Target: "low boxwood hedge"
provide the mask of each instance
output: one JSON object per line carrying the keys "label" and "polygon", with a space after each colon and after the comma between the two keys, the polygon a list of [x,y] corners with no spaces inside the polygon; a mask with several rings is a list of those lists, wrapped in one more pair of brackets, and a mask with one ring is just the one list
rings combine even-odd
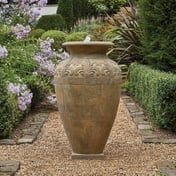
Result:
{"label": "low boxwood hedge", "polygon": [[131,94],[134,98],[136,100],[142,105],[147,112],[150,118],[158,125],[163,128],[169,129],[173,131],[176,131],[176,75],[174,74],[163,72],[156,70],[154,70],[147,66],[141,65],[134,63],[136,64],[132,64],[129,68],[129,90]]}

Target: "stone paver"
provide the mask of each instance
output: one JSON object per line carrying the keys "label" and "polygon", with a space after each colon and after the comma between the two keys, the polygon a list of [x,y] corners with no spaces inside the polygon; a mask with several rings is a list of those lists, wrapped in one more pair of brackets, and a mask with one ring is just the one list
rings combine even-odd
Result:
{"label": "stone paver", "polygon": [[162,176],[176,176],[176,162],[169,161],[165,160],[167,161],[162,161],[158,163],[157,162],[157,166],[159,170],[159,174]]}
{"label": "stone paver", "polygon": [[0,141],[0,145],[10,145],[23,144],[27,143],[29,144],[33,143],[36,139],[41,129],[49,114],[49,113],[47,110],[45,113],[39,112],[34,115],[33,116],[33,120],[30,124],[28,128],[24,129],[23,132],[22,136],[16,141],[13,139],[1,139]]}
{"label": "stone paver", "polygon": [[18,171],[20,167],[20,163],[19,161],[11,160],[1,161],[0,159],[0,176],[14,176],[17,171]]}
{"label": "stone paver", "polygon": [[12,139],[1,139],[0,141],[0,145],[15,145],[16,143],[16,141]]}
{"label": "stone paver", "polygon": [[18,138],[17,144],[21,144],[28,143],[30,144],[34,142],[38,135],[44,123],[48,116],[48,113],[36,113],[38,114],[34,115],[33,119],[34,119],[32,123],[31,121],[29,128],[23,130],[23,134],[21,138],[19,140]]}

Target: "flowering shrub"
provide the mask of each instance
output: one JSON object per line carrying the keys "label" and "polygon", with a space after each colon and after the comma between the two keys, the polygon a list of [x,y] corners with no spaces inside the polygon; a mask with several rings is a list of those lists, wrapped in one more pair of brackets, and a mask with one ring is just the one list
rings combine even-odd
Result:
{"label": "flowering shrub", "polygon": [[0,0],[0,19],[9,24],[19,22],[19,21],[23,24],[29,24],[27,23],[34,24],[35,24],[36,20],[39,16],[40,14],[39,12],[41,7],[46,6],[47,2],[47,0],[12,0],[12,3],[8,3],[8,1],[6,0]]}
{"label": "flowering shrub", "polygon": [[[23,118],[25,114],[29,112],[30,108],[36,105],[40,101],[47,96],[48,96],[47,100],[52,104],[56,102],[56,98],[53,93],[54,89],[53,84],[53,77],[55,66],[61,59],[65,59],[69,56],[66,52],[58,53],[59,49],[58,48],[57,53],[52,47],[54,40],[50,38],[46,38],[45,40],[37,40],[33,38],[29,38],[28,35],[32,28],[31,23],[38,14],[31,11],[36,6],[38,11],[41,6],[45,5],[47,1],[45,0],[14,0],[10,3],[4,0],[0,0],[0,108],[0,138],[8,137],[10,134],[14,126]],[[6,35],[13,36],[8,39]]]}
{"label": "flowering shrub", "polygon": [[27,105],[31,104],[33,95],[30,91],[25,84],[18,84],[12,83],[10,82],[8,86],[8,91],[11,93],[15,94],[17,96],[18,100],[18,106],[21,111],[25,111],[27,109]]}
{"label": "flowering shrub", "polygon": [[15,34],[18,40],[19,39],[24,38],[28,36],[28,34],[31,30],[30,26],[28,25],[29,26],[24,26],[20,24],[15,24],[17,25],[13,27],[13,31]]}
{"label": "flowering shrub", "polygon": [[[39,50],[36,54],[35,56],[35,60],[37,61],[39,65],[38,68],[33,74],[40,75],[47,77],[52,85],[53,85],[53,81],[54,71],[56,66],[60,60],[64,60],[69,58],[69,54],[68,53],[64,51],[60,53],[56,52],[52,49],[52,45],[54,42],[54,40],[48,37],[46,40],[40,40],[40,46]],[[55,104],[57,100],[56,99],[56,95],[51,93],[54,91],[51,91],[49,96],[47,98],[48,102],[52,104]]]}
{"label": "flowering shrub", "polygon": [[50,77],[54,75],[54,72],[55,64],[52,59],[57,57],[57,53],[52,50],[51,45],[51,44],[55,42],[54,41],[53,39],[48,38],[45,40],[40,42],[40,49],[36,54],[35,58],[39,65],[37,72],[38,73],[43,75],[48,76]]}

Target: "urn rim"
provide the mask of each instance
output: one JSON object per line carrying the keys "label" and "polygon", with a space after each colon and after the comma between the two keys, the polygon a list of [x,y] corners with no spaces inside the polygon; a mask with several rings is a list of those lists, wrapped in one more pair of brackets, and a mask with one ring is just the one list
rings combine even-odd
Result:
{"label": "urn rim", "polygon": [[114,44],[112,42],[108,41],[92,41],[88,42],[80,41],[71,41],[69,42],[65,42],[61,45],[66,46],[74,46],[72,45],[77,46],[75,45],[79,46],[77,45],[81,46],[80,45],[84,46],[89,45],[87,46],[92,45],[97,46],[95,45],[102,46],[113,46]]}

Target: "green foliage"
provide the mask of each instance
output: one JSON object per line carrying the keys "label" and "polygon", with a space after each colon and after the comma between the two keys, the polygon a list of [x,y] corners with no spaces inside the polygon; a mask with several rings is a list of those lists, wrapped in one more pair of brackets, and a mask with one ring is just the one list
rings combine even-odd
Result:
{"label": "green foliage", "polygon": [[23,79],[26,84],[33,94],[32,102],[31,107],[33,107],[43,100],[46,96],[48,93],[53,92],[53,86],[51,84],[51,80],[48,76],[48,78],[43,76],[35,75],[29,75]]}
{"label": "green foliage", "polygon": [[5,60],[11,69],[15,70],[16,74],[22,77],[26,76],[30,74],[36,70],[38,66],[37,62],[34,59],[33,60],[36,49],[35,44],[36,46],[36,41],[34,40],[29,40],[24,39],[12,42],[11,42],[7,49],[8,49],[9,53],[8,54],[8,58]]}
{"label": "green foliage", "polygon": [[175,41],[176,35],[175,31],[176,25],[176,5],[175,0],[169,0],[171,1],[163,0],[154,0],[156,1],[148,0],[139,0],[139,4],[140,10],[139,8],[140,23],[143,33],[144,38],[143,36],[142,43],[143,44],[142,51],[144,56],[147,63],[151,65],[155,68],[166,71],[171,71],[175,73],[176,73],[176,51],[175,53],[176,48]]}
{"label": "green foliage", "polygon": [[58,5],[57,14],[60,14],[62,16],[66,23],[66,27],[68,31],[73,27],[74,23],[73,8],[73,0],[58,0]]}
{"label": "green foliage", "polygon": [[9,70],[5,70],[1,64],[0,69],[0,108],[0,138],[2,138],[9,137],[12,129],[19,120],[22,115],[18,109],[17,104],[16,97],[12,95],[9,94],[7,90],[7,85],[9,77],[13,75],[11,71]]}
{"label": "green foliage", "polygon": [[132,64],[129,68],[129,88],[130,92],[135,99],[136,100],[144,107],[147,112],[149,116],[155,123],[161,127],[175,131],[176,131],[176,75],[174,74],[163,72],[156,70],[154,70],[149,67],[142,65],[136,64]]}
{"label": "green foliage", "polygon": [[45,15],[41,16],[37,23],[36,27],[34,28],[39,29],[37,28],[44,29],[45,31],[50,30],[64,30],[66,28],[66,24],[64,18],[59,14],[54,14],[50,15]]}
{"label": "green foliage", "polygon": [[87,32],[74,32],[70,34],[66,37],[66,41],[83,41],[88,34]]}
{"label": "green foliage", "polygon": [[137,6],[134,0],[129,0],[129,7],[125,7],[121,8],[119,12],[112,17],[109,18],[109,22],[112,26],[111,25],[110,29],[105,32],[105,37],[108,38],[112,37],[111,41],[112,39],[115,45],[113,49],[109,52],[109,56],[116,61],[121,64],[125,64],[129,65],[131,62],[138,61],[143,62],[143,58],[140,52],[141,42],[141,31],[139,26],[138,23]]}
{"label": "green foliage", "polygon": [[62,43],[65,42],[67,34],[61,31],[55,30],[51,30],[47,31],[44,33],[43,34],[41,37],[42,40],[44,40],[48,38],[48,37],[54,39],[54,41],[53,48],[57,50],[58,50],[62,47]]}
{"label": "green foliage", "polygon": [[88,1],[90,0],[82,0],[81,13],[81,19],[89,19],[93,17],[98,17],[99,13],[96,8],[93,4]]}
{"label": "green foliage", "polygon": [[125,0],[89,0],[87,1],[94,6],[99,13],[108,13],[109,15],[113,14],[117,12],[121,6],[125,5],[127,1]]}
{"label": "green foliage", "polygon": [[73,2],[73,10],[74,24],[81,18],[82,14],[82,9],[81,11],[82,5],[82,0],[75,0],[71,1]]}
{"label": "green foliage", "polygon": [[8,43],[13,40],[14,40],[14,34],[13,36],[10,28],[10,27],[0,22],[0,44],[3,45],[7,44]]}
{"label": "green foliage", "polygon": [[58,6],[57,13],[62,15],[66,22],[67,27],[68,31],[72,30],[73,26],[78,23],[79,20],[85,19],[89,19],[93,17],[97,17],[98,16],[98,12],[94,6],[87,0],[59,0],[58,2]]}
{"label": "green foliage", "polygon": [[46,30],[42,29],[38,28],[39,29],[35,29],[31,30],[30,34],[29,32],[29,37],[32,37],[37,39],[40,38],[45,31]]}

